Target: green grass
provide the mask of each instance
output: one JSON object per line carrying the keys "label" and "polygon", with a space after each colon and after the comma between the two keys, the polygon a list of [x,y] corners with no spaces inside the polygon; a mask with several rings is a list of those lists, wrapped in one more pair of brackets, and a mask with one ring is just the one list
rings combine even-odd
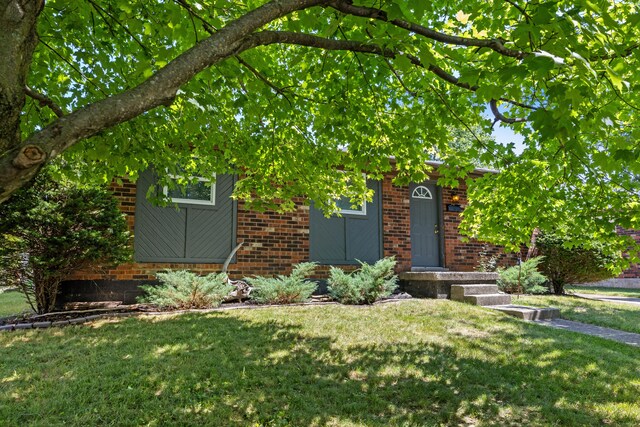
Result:
{"label": "green grass", "polygon": [[567,292],[589,294],[597,294],[611,296],[616,296],[631,297],[640,298],[640,289],[616,288],[606,287],[584,286],[568,286],[566,289]]}
{"label": "green grass", "polygon": [[490,310],[443,300],[415,300],[369,307],[338,306],[285,307],[149,318],[128,318],[60,329],[0,333],[0,419],[6,425],[138,425],[305,426],[544,425],[640,425],[640,348],[524,322]]}
{"label": "green grass", "polygon": [[514,297],[511,303],[535,306],[552,306],[560,309],[562,318],[631,332],[640,333],[640,307],[628,304],[598,301],[594,300],[566,295],[567,296],[545,296],[528,296]]}
{"label": "green grass", "polygon": [[4,292],[0,291],[0,317],[4,317],[8,316],[15,315],[31,310],[22,293],[15,291],[6,291]]}

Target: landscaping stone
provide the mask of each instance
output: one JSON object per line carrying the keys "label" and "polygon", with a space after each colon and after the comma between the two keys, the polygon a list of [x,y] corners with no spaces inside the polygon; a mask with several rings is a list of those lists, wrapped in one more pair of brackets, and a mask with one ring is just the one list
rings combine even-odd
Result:
{"label": "landscaping stone", "polygon": [[77,318],[71,319],[67,322],[70,324],[80,324],[86,322],[86,319],[83,317],[79,317],[81,318]]}
{"label": "landscaping stone", "polygon": [[14,329],[14,325],[2,325],[4,326],[0,326],[0,331],[13,331]]}
{"label": "landscaping stone", "polygon": [[121,301],[93,301],[89,302],[68,302],[64,304],[64,310],[85,310],[103,308],[115,308],[120,306],[124,303]]}
{"label": "landscaping stone", "polygon": [[42,322],[35,322],[31,325],[33,325],[33,328],[47,328],[51,326],[52,324],[53,323],[49,321],[46,321]]}
{"label": "landscaping stone", "polygon": [[[133,315],[136,313],[112,313],[107,316],[108,317],[128,317]],[[166,312],[169,314],[172,312]]]}
{"label": "landscaping stone", "polygon": [[51,326],[64,326],[69,325],[69,320],[63,320],[61,321],[55,321],[51,323]]}
{"label": "landscaping stone", "polygon": [[405,292],[399,292],[401,293],[393,294],[388,298],[391,299],[410,299],[414,298],[409,294]]}
{"label": "landscaping stone", "polygon": [[17,324],[13,325],[14,329],[14,330],[25,329],[31,329],[33,328],[33,324],[31,323],[24,323],[20,324]]}

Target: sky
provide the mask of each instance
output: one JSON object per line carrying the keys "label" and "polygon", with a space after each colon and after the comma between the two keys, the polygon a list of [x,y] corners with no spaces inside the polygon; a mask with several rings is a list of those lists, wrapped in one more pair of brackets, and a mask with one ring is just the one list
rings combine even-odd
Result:
{"label": "sky", "polygon": [[[496,142],[505,145],[511,142],[515,143],[515,153],[520,154],[524,149],[523,141],[524,141],[523,136],[516,134],[507,126],[498,121],[493,128],[492,136],[493,136]],[[487,105],[484,115],[485,117],[493,119],[493,114],[492,114],[489,106]],[[509,115],[508,108],[504,108],[503,106],[498,106],[499,110],[504,114]]]}
{"label": "sky", "polygon": [[519,154],[523,151],[524,147],[523,143],[524,139],[523,136],[516,134],[509,128],[496,123],[493,130],[492,135],[495,139],[495,141],[504,145],[505,145],[511,142],[515,142],[515,152]]}

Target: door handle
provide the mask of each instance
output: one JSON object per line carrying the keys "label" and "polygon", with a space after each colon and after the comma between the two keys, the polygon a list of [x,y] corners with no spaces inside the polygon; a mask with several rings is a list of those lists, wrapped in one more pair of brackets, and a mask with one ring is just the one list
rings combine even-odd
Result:
{"label": "door handle", "polygon": [[434,227],[434,234],[438,234],[439,233],[439,229],[438,224],[435,224]]}

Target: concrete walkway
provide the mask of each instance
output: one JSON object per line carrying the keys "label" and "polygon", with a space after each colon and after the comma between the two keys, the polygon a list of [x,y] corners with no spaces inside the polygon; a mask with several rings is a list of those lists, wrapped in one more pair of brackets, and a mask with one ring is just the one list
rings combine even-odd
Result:
{"label": "concrete walkway", "polygon": [[574,295],[582,298],[600,301],[607,302],[620,303],[634,305],[640,308],[640,298],[619,296],[602,295],[596,294],[591,294],[575,293]]}
{"label": "concrete walkway", "polygon": [[560,319],[554,319],[550,320],[546,320],[536,321],[536,323],[552,327],[599,337],[624,343],[630,345],[640,347],[640,334],[632,333],[593,325],[572,321]]}

